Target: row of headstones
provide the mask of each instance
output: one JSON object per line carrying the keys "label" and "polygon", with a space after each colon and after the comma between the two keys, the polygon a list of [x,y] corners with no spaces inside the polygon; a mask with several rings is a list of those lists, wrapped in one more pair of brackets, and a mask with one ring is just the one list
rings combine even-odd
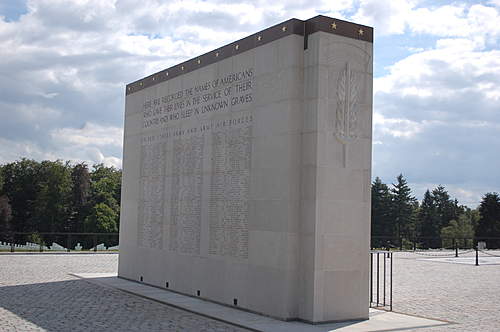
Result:
{"label": "row of headstones", "polygon": [[[5,250],[10,250],[13,246],[15,250],[40,251],[40,245],[35,243],[26,242],[26,245],[16,244],[12,244],[5,242],[0,242],[0,250],[4,249]],[[41,247],[42,250],[57,251],[66,251],[67,249],[57,243],[53,242],[51,246],[47,247],[46,245]],[[95,247],[88,249],[92,251],[95,250],[99,251],[114,250],[119,250],[119,246],[106,247],[102,242]],[[83,248],[79,242],[72,250],[81,251]]]}

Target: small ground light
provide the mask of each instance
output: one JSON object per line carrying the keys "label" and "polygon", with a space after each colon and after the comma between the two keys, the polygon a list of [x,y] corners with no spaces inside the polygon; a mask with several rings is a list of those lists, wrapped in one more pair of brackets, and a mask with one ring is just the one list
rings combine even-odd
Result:
{"label": "small ground light", "polygon": [[235,306],[239,305],[238,304],[238,301],[235,297],[233,300],[234,307]]}
{"label": "small ground light", "polygon": [[166,288],[169,288],[169,282],[166,282]]}
{"label": "small ground light", "polygon": [[140,280],[142,283],[143,279],[143,276],[140,276]]}
{"label": "small ground light", "polygon": [[200,296],[201,293],[200,290],[197,290],[197,296]]}

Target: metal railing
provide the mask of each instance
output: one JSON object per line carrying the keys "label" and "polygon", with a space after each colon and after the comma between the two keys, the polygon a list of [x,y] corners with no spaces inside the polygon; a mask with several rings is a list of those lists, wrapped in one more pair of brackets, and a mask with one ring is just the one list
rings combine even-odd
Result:
{"label": "metal railing", "polygon": [[487,248],[492,249],[500,249],[500,237],[405,237],[383,236],[373,235],[371,238],[371,249],[383,249],[388,250],[392,249],[405,250],[411,250],[415,251],[421,249],[425,250],[430,249],[454,249],[458,247],[460,249],[474,249],[478,242],[484,242]]}
{"label": "metal railing", "polygon": [[9,232],[7,233],[0,233],[0,252],[10,251],[11,252],[42,252],[47,251],[52,252],[91,251],[95,252],[100,251],[118,251],[119,247],[119,233],[101,233],[47,232]]}
{"label": "metal railing", "polygon": [[370,251],[370,307],[380,309],[392,311],[393,289],[393,253],[389,251]]}

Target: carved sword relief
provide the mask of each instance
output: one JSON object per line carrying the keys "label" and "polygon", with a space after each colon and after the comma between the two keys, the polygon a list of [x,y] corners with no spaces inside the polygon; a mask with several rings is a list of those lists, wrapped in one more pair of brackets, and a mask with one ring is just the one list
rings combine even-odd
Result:
{"label": "carved sword relief", "polygon": [[347,144],[358,138],[358,115],[359,111],[358,104],[358,97],[359,93],[358,84],[355,74],[350,68],[350,64],[348,61],[344,70],[340,74],[337,86],[337,102],[335,132],[335,136],[343,145],[344,167],[347,167]]}

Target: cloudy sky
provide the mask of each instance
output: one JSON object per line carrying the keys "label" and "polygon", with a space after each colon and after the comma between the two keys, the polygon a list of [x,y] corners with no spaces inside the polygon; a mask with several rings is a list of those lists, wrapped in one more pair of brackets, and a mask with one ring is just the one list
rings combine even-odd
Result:
{"label": "cloudy sky", "polygon": [[306,19],[321,14],[369,25],[375,28],[375,49],[373,174],[389,184],[402,171],[419,199],[425,189],[442,183],[461,203],[475,207],[485,192],[500,190],[500,1],[336,0],[229,1],[161,0],[0,0],[0,164],[21,158],[70,160],[121,166],[125,84],[290,18]]}

